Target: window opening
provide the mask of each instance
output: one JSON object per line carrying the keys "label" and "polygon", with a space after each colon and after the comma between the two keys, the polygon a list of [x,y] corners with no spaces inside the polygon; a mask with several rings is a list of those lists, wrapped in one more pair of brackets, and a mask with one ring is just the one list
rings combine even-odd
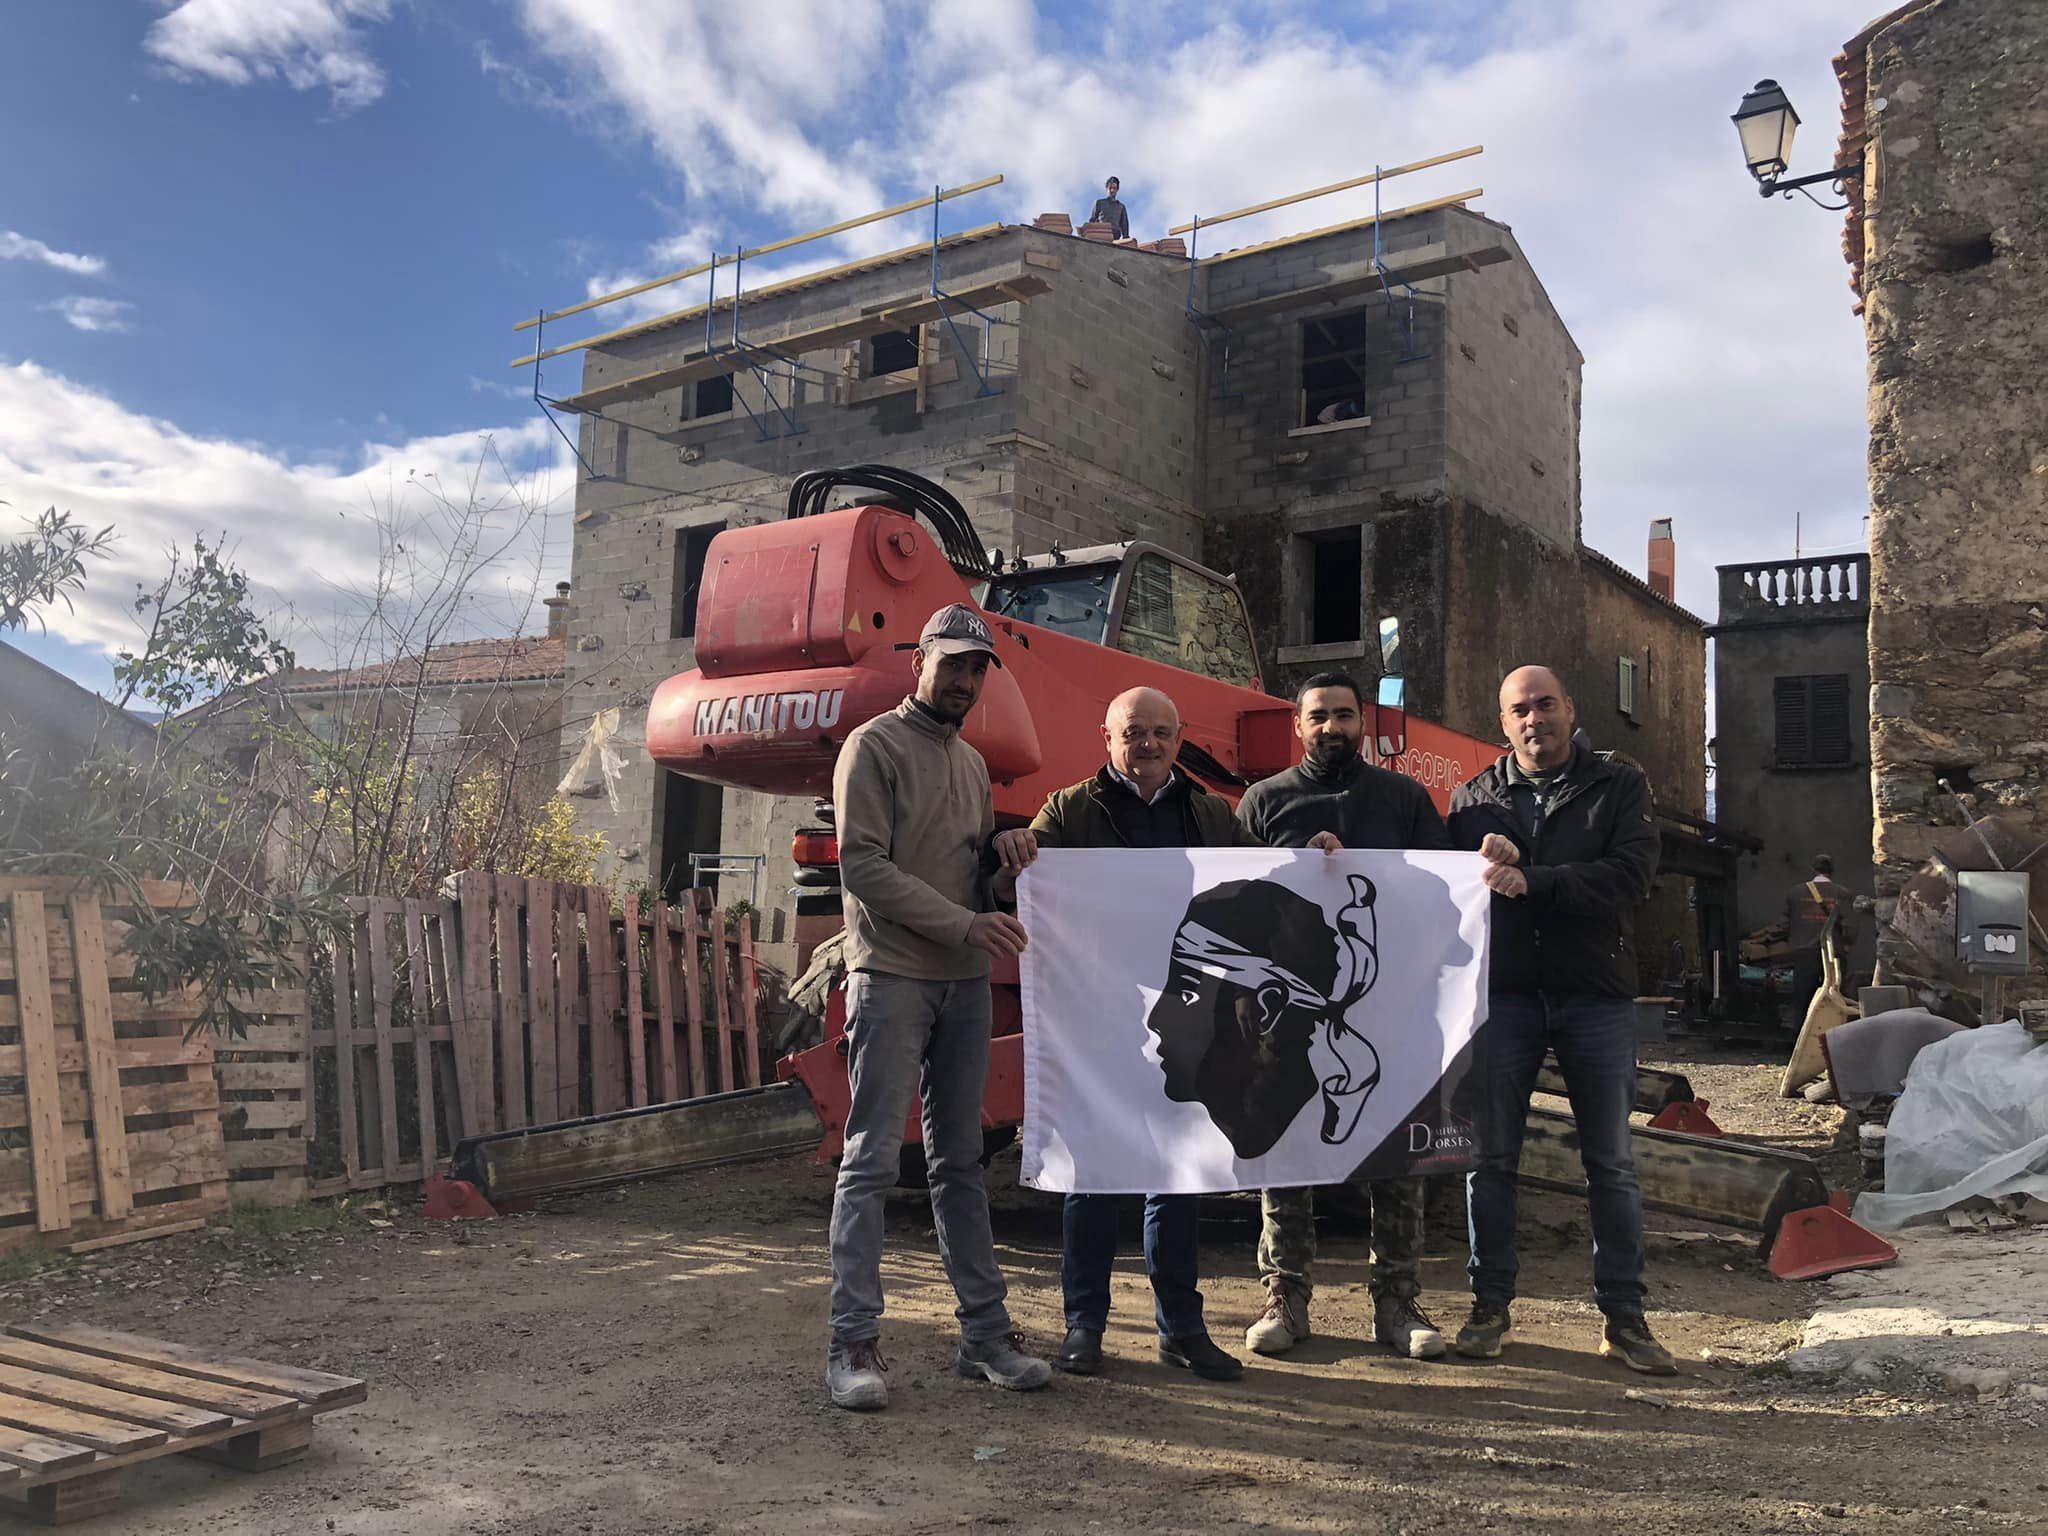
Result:
{"label": "window opening", "polygon": [[920,331],[914,328],[909,330],[889,331],[874,336],[868,344],[866,377],[876,378],[913,370],[918,366],[920,346]]}
{"label": "window opening", "polygon": [[1310,643],[1319,645],[1357,643],[1362,637],[1362,537],[1360,529],[1347,528],[1329,536],[1309,540],[1310,572]]}
{"label": "window opening", "polygon": [[678,529],[675,536],[671,638],[693,638],[697,628],[698,598],[710,543],[725,527],[723,522]]}
{"label": "window opening", "polygon": [[1362,309],[1301,322],[1300,412],[1298,426],[1312,426],[1359,418],[1366,414],[1366,312]]}

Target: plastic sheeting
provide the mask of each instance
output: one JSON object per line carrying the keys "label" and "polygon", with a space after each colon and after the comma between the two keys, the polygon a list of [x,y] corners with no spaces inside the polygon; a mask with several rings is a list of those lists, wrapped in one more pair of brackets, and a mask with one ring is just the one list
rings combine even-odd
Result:
{"label": "plastic sheeting", "polygon": [[596,710],[576,758],[559,781],[556,790],[557,795],[594,798],[602,793],[615,813],[619,809],[618,788],[624,767],[623,760],[611,741],[618,729],[621,711],[617,706]]}
{"label": "plastic sheeting", "polygon": [[2048,1199],[2048,1047],[2033,1041],[2015,1021],[1962,1032],[1928,1046],[1915,1058],[1888,1126],[1884,1192],[1864,1192],[1854,1204],[1854,1219],[1874,1229],[1893,1230],[1971,1198],[2023,1193]]}

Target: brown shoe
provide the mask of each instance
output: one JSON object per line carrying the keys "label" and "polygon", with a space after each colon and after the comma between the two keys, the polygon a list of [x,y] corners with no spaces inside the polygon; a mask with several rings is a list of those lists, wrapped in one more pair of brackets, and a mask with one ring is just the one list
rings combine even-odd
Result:
{"label": "brown shoe", "polygon": [[1264,1313],[1246,1331],[1246,1346],[1256,1353],[1268,1356],[1282,1355],[1311,1336],[1308,1297],[1280,1276],[1267,1278],[1268,1303]]}

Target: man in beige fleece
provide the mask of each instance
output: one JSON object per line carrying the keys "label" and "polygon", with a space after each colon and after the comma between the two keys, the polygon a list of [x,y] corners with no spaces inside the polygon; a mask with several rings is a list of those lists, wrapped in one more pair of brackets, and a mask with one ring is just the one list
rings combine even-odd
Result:
{"label": "man in beige fleece", "polygon": [[884,1198],[897,1179],[907,1113],[922,1073],[924,1144],[934,1222],[943,1261],[956,1290],[961,1333],[955,1370],[1015,1390],[1041,1387],[1051,1376],[1047,1362],[1022,1353],[1005,1305],[1007,1287],[996,1262],[982,1170],[982,1099],[991,1047],[990,957],[1018,955],[1027,941],[1018,921],[993,909],[981,858],[994,830],[987,765],[958,734],[997,659],[992,634],[976,611],[954,604],[931,616],[915,652],[916,695],[851,732],[835,766],[834,793],[848,941],[847,1040],[851,1100],[830,1228],[832,1283],[828,1389],[836,1406],[877,1410],[888,1403],[879,1344]]}

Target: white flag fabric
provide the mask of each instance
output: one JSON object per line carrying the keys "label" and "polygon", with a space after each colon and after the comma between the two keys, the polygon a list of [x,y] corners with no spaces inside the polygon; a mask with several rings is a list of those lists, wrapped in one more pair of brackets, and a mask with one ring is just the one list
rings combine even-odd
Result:
{"label": "white flag fabric", "polygon": [[1019,880],[1019,916],[1030,938],[1021,961],[1025,1070],[1023,1182],[1045,1190],[1085,1193],[1195,1193],[1309,1185],[1471,1166],[1474,1047],[1486,1013],[1489,894],[1476,853],[1379,851],[1046,849]]}

